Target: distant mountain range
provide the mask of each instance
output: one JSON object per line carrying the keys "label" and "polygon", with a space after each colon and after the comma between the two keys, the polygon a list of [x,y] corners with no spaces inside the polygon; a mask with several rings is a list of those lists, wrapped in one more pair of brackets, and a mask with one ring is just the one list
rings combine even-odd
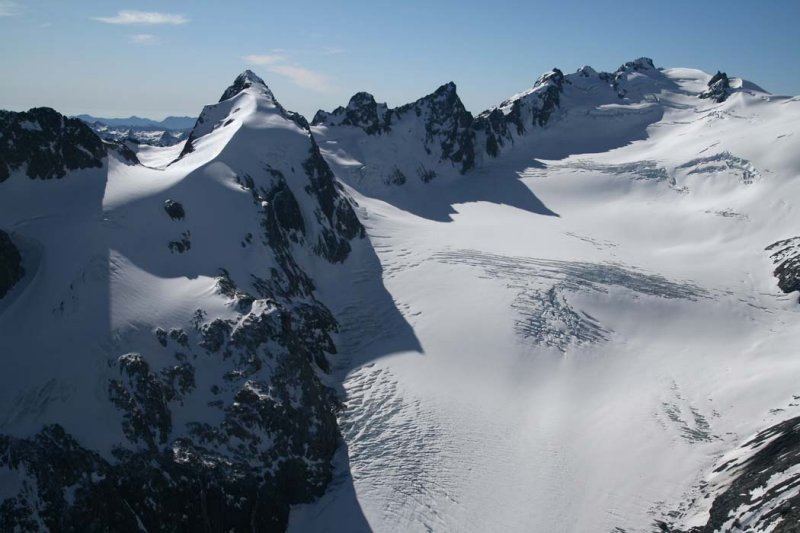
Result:
{"label": "distant mountain range", "polygon": [[81,114],[74,117],[88,123],[93,123],[100,122],[109,126],[116,127],[148,128],[174,130],[190,130],[194,125],[197,117],[179,116],[169,116],[160,121],[134,116],[126,118],[109,118],[97,117],[86,114]]}
{"label": "distant mountain range", "polygon": [[189,133],[195,124],[196,118],[171,116],[159,121],[134,116],[127,118],[103,118],[84,114],[73,117],[84,122],[104,140],[116,143],[127,142],[132,149],[139,145],[164,146],[171,146],[185,141]]}

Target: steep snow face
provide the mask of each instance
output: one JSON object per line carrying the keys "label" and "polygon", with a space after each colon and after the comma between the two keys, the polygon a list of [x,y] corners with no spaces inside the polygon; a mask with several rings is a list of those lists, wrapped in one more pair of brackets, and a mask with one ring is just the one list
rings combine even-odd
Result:
{"label": "steep snow face", "polygon": [[[98,167],[69,172],[62,181],[30,180],[19,166],[0,187],[0,229],[8,231],[22,258],[23,276],[0,301],[0,352],[4,357],[0,382],[0,521],[4,528],[64,530],[107,529],[276,530],[285,526],[290,504],[307,501],[322,493],[330,477],[330,461],[338,442],[335,393],[324,383],[338,323],[316,296],[314,277],[340,274],[348,257],[369,255],[361,225],[301,117],[282,108],[262,80],[245,71],[226,92],[220,102],[205,108],[181,157],[175,148],[152,149],[144,154],[148,166],[128,164],[113,150]],[[102,143],[80,122],[97,145]]]}
{"label": "steep snow face", "polygon": [[[347,173],[349,161],[368,167],[380,162],[346,155],[345,134],[318,127],[323,153],[355,192],[360,214],[381,261],[385,286],[402,310],[421,346],[420,353],[397,348],[405,332],[384,327],[364,295],[358,311],[329,304],[340,321],[340,336],[361,366],[337,368],[346,392],[340,423],[347,447],[331,490],[319,503],[296,508],[291,523],[296,531],[594,531],[651,532],[663,526],[677,530],[710,524],[704,531],[728,531],[738,522],[768,532],[796,495],[796,448],[773,446],[758,458],[715,473],[727,454],[752,457],[763,448],[750,438],[770,427],[761,443],[780,435],[794,443],[797,423],[783,422],[800,415],[796,339],[799,332],[797,293],[783,293],[774,269],[792,291],[800,192],[800,99],[768,95],[745,83],[722,102],[698,97],[713,76],[693,69],[656,69],[640,60],[606,80],[589,69],[562,78],[557,104],[544,127],[527,123],[511,144],[464,175],[419,186],[373,191]],[[544,99],[530,93],[511,100],[537,108]],[[559,77],[548,76],[541,86],[557,87]]]}

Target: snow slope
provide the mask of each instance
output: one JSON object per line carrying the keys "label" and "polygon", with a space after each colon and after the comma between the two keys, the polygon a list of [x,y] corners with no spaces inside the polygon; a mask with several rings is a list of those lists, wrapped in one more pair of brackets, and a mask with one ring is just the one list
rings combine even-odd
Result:
{"label": "snow slope", "polygon": [[[380,258],[385,286],[412,328],[420,350],[398,350],[409,332],[381,325],[380,313],[371,311],[369,287],[342,303],[321,286],[320,295],[341,321],[340,344],[353,348],[349,363],[337,365],[347,395],[340,422],[347,447],[332,488],[319,502],[294,509],[293,531],[648,531],[704,525],[715,491],[712,470],[719,458],[742,445],[755,433],[798,414],[797,295],[780,293],[766,246],[797,234],[800,191],[800,99],[774,96],[739,80],[723,103],[699,98],[712,76],[692,69],[658,69],[638,59],[617,71],[623,96],[588,67],[571,76],[547,122],[512,134],[498,158],[483,158],[472,172],[409,187],[382,184],[359,170],[374,167],[383,134],[367,138],[350,126],[321,125],[313,129],[325,156],[360,204],[359,215]],[[498,107],[502,111],[537,92],[536,88]],[[756,530],[773,530],[775,523],[762,523]]]}
{"label": "snow slope", "polygon": [[[31,148],[30,163],[12,145],[11,176],[0,184],[0,225],[20,250],[25,275],[0,302],[0,353],[3,357],[0,400],[0,529],[29,531],[100,530],[279,530],[285,527],[290,504],[310,501],[327,487],[339,435],[334,415],[339,403],[329,384],[327,356],[336,352],[331,336],[337,327],[335,319],[315,295],[313,276],[328,269],[338,271],[351,252],[368,246],[360,223],[321,155],[304,120],[281,107],[262,80],[249,71],[240,75],[218,103],[206,107],[181,154],[170,147],[143,153],[144,166],[120,157],[114,150],[81,168],[35,179],[34,162],[55,157],[46,139]],[[75,119],[75,130],[90,137],[105,152],[103,143]],[[70,124],[50,109],[56,124]]]}

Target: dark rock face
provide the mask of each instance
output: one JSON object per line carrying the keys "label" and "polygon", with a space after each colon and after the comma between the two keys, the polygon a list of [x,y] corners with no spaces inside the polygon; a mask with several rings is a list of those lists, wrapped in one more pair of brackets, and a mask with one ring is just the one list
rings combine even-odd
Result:
{"label": "dark rock face", "polygon": [[391,115],[388,111],[386,104],[378,104],[370,93],[359,92],[352,97],[346,107],[340,107],[330,113],[321,110],[316,113],[312,121],[312,125],[320,125],[330,123],[359,127],[370,135],[386,132],[390,130],[390,119]]}
{"label": "dark rock face", "polygon": [[395,109],[393,115],[400,118],[407,113],[412,112],[423,119],[426,133],[425,144],[427,152],[437,149],[441,151],[441,160],[448,160],[461,165],[460,169],[462,173],[469,170],[474,166],[475,154],[474,146],[473,117],[466,109],[457,94],[455,84],[451,82],[440,87],[433,93],[413,103]]}
{"label": "dark rock face", "polygon": [[0,229],[0,298],[3,298],[14,285],[23,277],[24,273],[21,256],[8,234]]}
{"label": "dark rock face", "polygon": [[341,187],[336,181],[334,174],[322,156],[316,143],[313,138],[309,156],[303,163],[303,167],[310,181],[310,185],[305,192],[316,197],[326,222],[322,227],[317,242],[313,247],[316,253],[333,263],[339,263],[344,261],[350,253],[349,241],[355,238],[360,238],[365,235],[365,231],[348,201],[341,193]]}
{"label": "dark rock face", "polygon": [[655,70],[656,68],[652,59],[646,57],[642,57],[632,61],[626,62],[617,69],[617,73],[621,72],[642,71],[651,70]]}
{"label": "dark rock face", "polygon": [[180,220],[184,219],[185,215],[185,211],[181,203],[169,199],[165,201],[164,208],[167,214],[174,220]]}
{"label": "dark rock face", "polygon": [[778,279],[778,286],[785,293],[800,291],[800,237],[796,237],[779,241],[766,248],[766,250],[773,252],[770,256],[774,263],[777,265],[773,273]]}
{"label": "dark rock face", "polygon": [[[764,531],[768,530],[780,533],[797,533],[800,529],[800,495],[795,492],[800,485],[800,473],[785,473],[800,462],[800,416],[777,424],[757,434],[753,439],[741,446],[741,455],[716,468],[715,472],[732,472],[734,477],[728,486],[716,496],[711,507],[708,521],[704,526],[693,528],[688,533],[711,533],[717,531]],[[657,522],[660,529],[667,532],[681,533],[680,529],[674,529],[664,522]],[[777,475],[778,480],[770,480]]]}
{"label": "dark rock face", "polygon": [[[377,135],[391,132],[393,127],[410,115],[416,117],[423,123],[425,131],[424,148],[427,153],[436,155],[442,161],[448,161],[458,166],[462,174],[474,166],[475,152],[474,148],[473,115],[466,110],[457,93],[455,84],[451,82],[440,87],[433,93],[414,102],[391,110],[384,104],[378,104],[372,95],[362,92],[353,96],[346,108],[340,107],[330,113],[319,110],[311,124],[334,126],[354,126],[362,129],[369,135]],[[398,179],[392,179],[392,183],[397,184]]]}
{"label": "dark rock face", "polygon": [[[501,147],[514,142],[514,135],[523,135],[529,128],[542,127],[548,124],[553,113],[560,105],[560,97],[563,92],[565,77],[561,70],[556,68],[540,77],[529,92],[522,96],[512,100],[505,101],[498,107],[480,114],[475,120],[474,129],[482,133],[486,140],[485,149],[487,154],[491,157],[496,157],[499,153]],[[508,110],[504,114],[503,109]]]}
{"label": "dark rock face", "polygon": [[106,156],[106,147],[101,139],[84,123],[78,119],[68,118],[49,108],[34,108],[26,112],[18,113],[0,110],[0,183],[8,178],[12,170],[16,170],[25,165],[27,175],[31,178],[47,179],[64,177],[67,172],[80,169],[101,167]]}
{"label": "dark rock face", "polygon": [[731,92],[730,81],[726,73],[719,71],[708,81],[708,88],[698,96],[702,99],[709,99],[721,104],[730,96]]}

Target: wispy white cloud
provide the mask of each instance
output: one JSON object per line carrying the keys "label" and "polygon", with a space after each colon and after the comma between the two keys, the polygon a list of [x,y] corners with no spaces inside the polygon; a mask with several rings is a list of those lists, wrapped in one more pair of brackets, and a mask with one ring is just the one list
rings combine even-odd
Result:
{"label": "wispy white cloud", "polygon": [[138,45],[153,45],[158,43],[156,36],[152,34],[148,34],[135,34],[130,36],[129,41],[130,43]]}
{"label": "wispy white cloud", "polygon": [[320,50],[321,55],[339,55],[345,53],[345,49],[339,47],[329,46],[323,46]]}
{"label": "wispy white cloud", "polygon": [[243,59],[250,64],[257,65],[272,65],[280,63],[285,63],[288,59],[284,56],[279,54],[256,54],[252,55],[248,55]]}
{"label": "wispy white cloud", "polygon": [[273,49],[267,54],[254,54],[248,55],[243,58],[248,64],[266,66],[268,71],[286,78],[299,87],[317,92],[327,93],[332,90],[333,84],[329,77],[321,73],[302,66],[291,60],[290,56],[291,52],[284,49]]}
{"label": "wispy white cloud", "polygon": [[268,68],[269,71],[283,76],[288,78],[296,85],[300,87],[318,92],[330,92],[332,85],[328,77],[323,74],[302,67],[291,65],[275,65]]}
{"label": "wispy white cloud", "polygon": [[0,17],[14,16],[18,14],[17,6],[15,2],[8,0],[0,0]]}
{"label": "wispy white cloud", "polygon": [[93,17],[93,20],[109,24],[130,25],[157,25],[161,24],[174,25],[180,25],[189,22],[189,19],[180,14],[171,14],[156,12],[149,12],[130,10],[120,10],[115,16],[105,17]]}

